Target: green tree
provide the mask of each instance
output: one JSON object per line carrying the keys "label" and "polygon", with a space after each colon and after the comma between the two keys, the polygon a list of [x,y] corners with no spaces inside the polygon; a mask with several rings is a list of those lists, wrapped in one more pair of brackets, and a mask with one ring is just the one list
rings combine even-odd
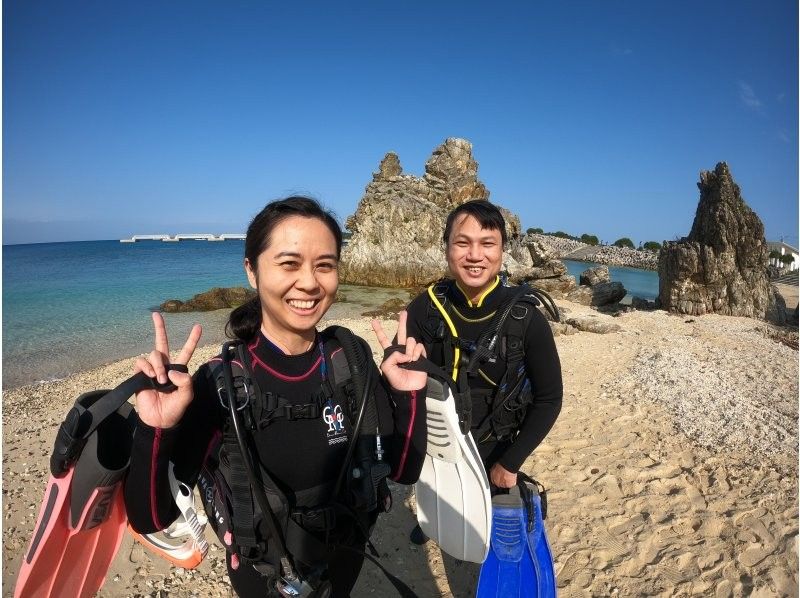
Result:
{"label": "green tree", "polygon": [[655,241],[648,241],[643,244],[643,248],[647,250],[654,251],[659,251],[661,248],[661,244]]}
{"label": "green tree", "polygon": [[782,254],[777,250],[771,250],[769,254],[769,259],[781,260],[782,256]]}
{"label": "green tree", "polygon": [[539,228],[528,228],[526,232],[528,234],[543,234],[543,229]]}
{"label": "green tree", "polygon": [[549,233],[553,236],[566,239],[574,239],[576,238],[572,236],[565,232],[561,231],[556,231],[557,232],[551,233]]}
{"label": "green tree", "polygon": [[627,238],[626,236],[615,241],[612,245],[619,247],[627,247],[633,249],[635,248],[635,246],[631,239]]}
{"label": "green tree", "polygon": [[582,242],[592,246],[595,246],[599,244],[599,240],[597,236],[588,234],[582,234],[580,238]]}
{"label": "green tree", "polygon": [[788,266],[795,261],[794,256],[790,254],[784,254],[779,258],[782,263],[786,266]]}

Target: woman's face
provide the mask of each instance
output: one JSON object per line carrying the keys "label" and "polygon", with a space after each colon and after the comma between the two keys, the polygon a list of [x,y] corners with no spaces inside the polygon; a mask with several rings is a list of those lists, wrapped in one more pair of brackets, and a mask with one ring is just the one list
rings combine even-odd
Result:
{"label": "woman's face", "polygon": [[245,267],[251,286],[257,290],[261,302],[263,323],[270,331],[301,334],[313,329],[334,301],[338,286],[336,241],[330,229],[319,219],[292,216],[285,219],[272,230],[269,246],[258,257],[255,265],[245,258]]}

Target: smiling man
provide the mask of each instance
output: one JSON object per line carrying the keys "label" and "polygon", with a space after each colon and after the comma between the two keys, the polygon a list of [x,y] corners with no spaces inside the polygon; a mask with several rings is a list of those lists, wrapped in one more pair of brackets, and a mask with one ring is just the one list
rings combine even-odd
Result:
{"label": "smiling man", "polygon": [[[548,322],[529,297],[519,301],[503,324],[500,336],[500,351],[496,359],[484,361],[472,359],[473,350],[484,332],[497,325],[497,316],[512,302],[521,297],[516,288],[502,285],[499,278],[506,239],[505,221],[499,209],[488,201],[476,200],[459,205],[448,215],[443,238],[451,278],[443,279],[415,298],[408,306],[408,334],[424,343],[428,358],[451,374],[458,385],[468,387],[471,405],[471,430],[491,483],[497,488],[511,488],[517,483],[517,473],[525,460],[543,440],[555,422],[560,412],[563,392],[560,362]],[[416,544],[427,540],[418,526],[412,531],[411,538]]]}

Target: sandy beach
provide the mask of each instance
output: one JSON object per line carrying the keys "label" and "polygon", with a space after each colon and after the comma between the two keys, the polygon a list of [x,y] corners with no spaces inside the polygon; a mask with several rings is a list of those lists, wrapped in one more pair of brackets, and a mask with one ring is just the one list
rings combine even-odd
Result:
{"label": "sandy beach", "polygon": [[[660,312],[629,312],[613,318],[576,304],[558,301],[570,316],[591,316],[618,324],[622,330],[604,335],[584,332],[556,337],[564,378],[564,408],[553,430],[522,468],[548,487],[549,516],[546,523],[556,562],[560,596],[798,596],[798,352],[780,341],[775,328],[761,321],[712,315],[688,318]],[[7,391],[3,398],[3,596],[12,596],[17,572],[37,515],[48,474],[48,460],[57,426],[80,392],[116,385],[132,373],[132,358],[61,380]],[[443,556],[432,543],[417,548],[406,540],[414,523],[413,504],[408,488],[394,485],[394,510],[380,519],[372,539],[385,566],[424,596],[472,596],[479,567]],[[184,571],[152,556],[126,535],[100,596],[230,596],[222,549],[215,544],[198,570]],[[377,568],[366,563],[353,597],[397,595]],[[370,341],[377,359],[378,347],[366,319],[337,321]],[[197,351],[191,365],[192,370],[219,350],[210,346]]]}

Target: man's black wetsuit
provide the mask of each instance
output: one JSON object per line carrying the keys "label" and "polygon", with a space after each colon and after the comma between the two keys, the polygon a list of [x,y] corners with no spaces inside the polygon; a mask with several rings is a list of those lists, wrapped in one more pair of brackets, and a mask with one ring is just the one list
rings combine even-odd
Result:
{"label": "man's black wetsuit", "polygon": [[[524,337],[525,369],[533,390],[533,401],[513,442],[475,439],[488,472],[492,465],[497,462],[510,472],[517,472],[527,458],[542,441],[555,423],[561,408],[563,391],[560,362],[551,330],[546,319],[538,309],[530,308],[531,313]],[[475,342],[487,326],[498,309],[514,291],[514,287],[504,287],[497,280],[476,304],[471,302],[454,281],[448,281],[445,295],[450,305],[450,316],[460,338]],[[432,314],[438,314],[426,289],[408,305],[407,335],[424,342],[429,359],[440,366],[445,367],[443,350],[452,351],[449,344],[434,346],[425,326]],[[487,363],[480,367],[478,375],[469,377],[468,382],[471,389],[492,389],[505,373],[506,363],[498,359],[495,364]],[[477,430],[489,415],[490,405],[482,398],[472,398],[472,430]]]}
{"label": "man's black wetsuit", "polygon": [[[170,429],[155,429],[140,422],[135,430],[131,461],[125,488],[126,507],[131,525],[144,534],[166,528],[179,515],[168,483],[168,462],[173,461],[178,479],[194,483],[228,416],[219,399],[210,366],[218,357],[200,367],[194,377],[194,398],[179,424]],[[341,417],[344,407],[335,400],[328,404],[317,419],[276,420],[254,434],[254,445],[257,458],[294,505],[296,493],[324,485],[328,495],[320,495],[318,505],[327,503],[344,460],[352,431],[347,417]],[[401,392],[389,389],[372,361],[369,365],[375,369],[373,379],[384,458],[392,468],[391,479],[407,485],[415,482],[421,469],[426,447],[425,402],[421,392]],[[291,398],[292,404],[310,402],[322,383],[323,372],[329,376],[331,355],[321,356],[323,349],[320,341],[308,352],[298,355],[285,355],[260,333],[248,346],[256,381],[262,392],[270,392]],[[335,596],[347,596],[358,576],[364,558],[338,550],[327,561]],[[232,567],[229,551],[228,568],[232,585],[239,596],[266,596],[265,581],[251,566]],[[341,542],[362,550],[367,540],[347,519]]]}

